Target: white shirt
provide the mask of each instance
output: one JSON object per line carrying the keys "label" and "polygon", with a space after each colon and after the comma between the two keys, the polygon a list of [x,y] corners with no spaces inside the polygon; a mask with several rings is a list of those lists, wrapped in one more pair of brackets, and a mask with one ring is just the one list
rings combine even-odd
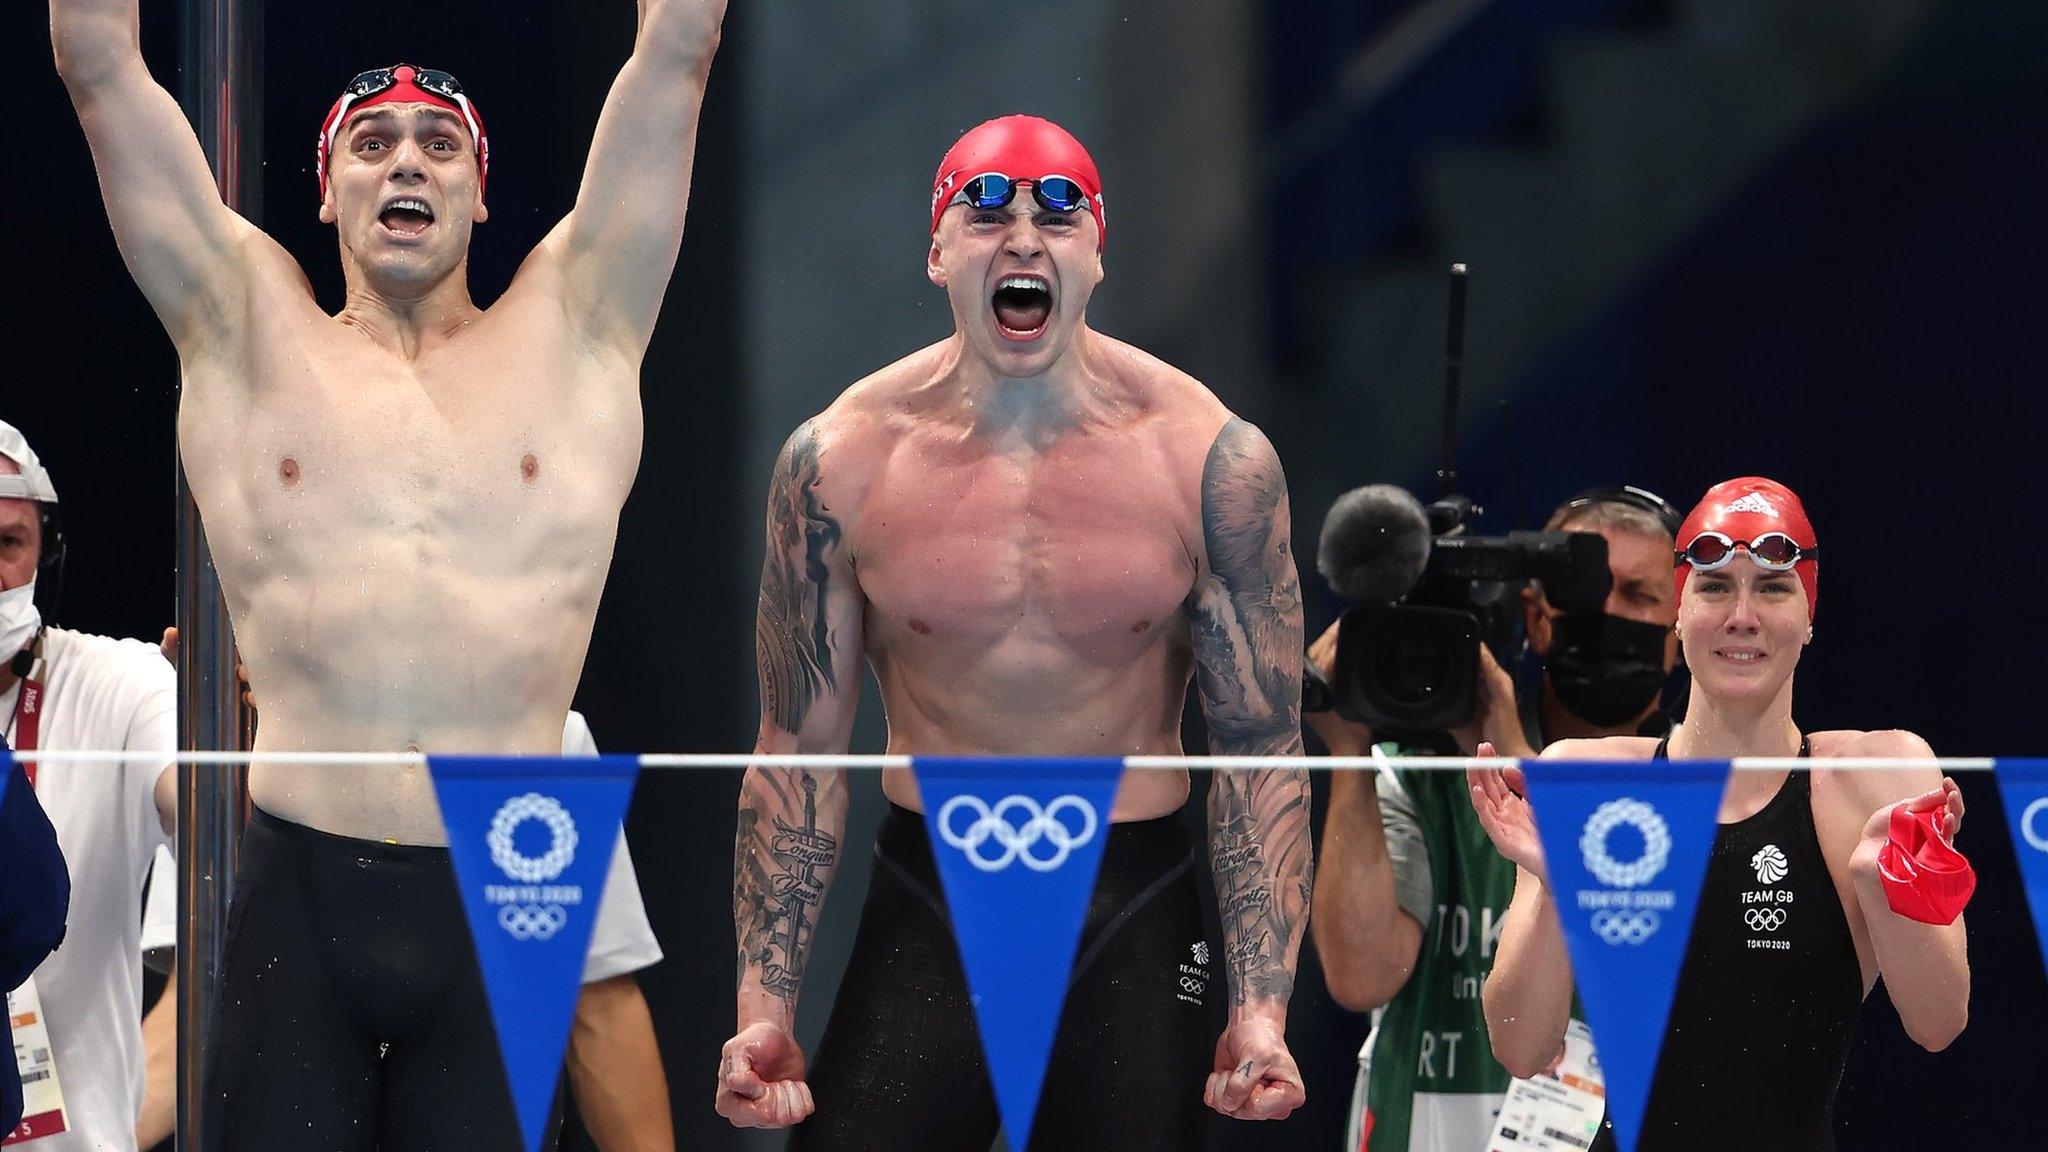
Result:
{"label": "white shirt", "polygon": [[[610,865],[582,979],[586,985],[649,967],[664,957],[653,933],[641,897],[635,869],[621,827]],[[167,850],[160,852],[147,903],[140,945],[147,952],[175,949],[176,933],[175,919],[177,871]],[[584,716],[571,710],[564,725],[563,752],[564,756],[595,756],[599,753]]]}
{"label": "white shirt", "polygon": [[[50,1033],[69,1131],[20,1146],[26,1152],[132,1152],[143,1092],[143,1056],[140,1032],[141,968],[139,942],[142,885],[157,847],[169,843],[155,806],[154,790],[176,747],[176,674],[156,645],[50,628],[45,634],[41,679],[46,695],[37,744],[43,750],[151,751],[164,758],[118,764],[39,764],[36,791],[53,824],[71,876],[72,894],[65,942],[33,974]],[[19,685],[0,695],[0,715],[13,718]]]}

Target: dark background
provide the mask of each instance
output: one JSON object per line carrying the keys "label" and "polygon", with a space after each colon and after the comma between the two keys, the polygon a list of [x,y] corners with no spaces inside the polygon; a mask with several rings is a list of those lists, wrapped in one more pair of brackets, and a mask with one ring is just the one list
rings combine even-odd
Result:
{"label": "dark background", "polygon": [[[1951,755],[2035,752],[2045,500],[2035,448],[2048,412],[2037,370],[2048,160],[2040,143],[2048,14],[2021,0],[1928,3],[1925,21],[1878,78],[1800,129],[1637,262],[1537,352],[1476,362],[1462,454],[1467,487],[1489,507],[1488,530],[1532,526],[1559,499],[1592,483],[1637,482],[1685,506],[1715,480],[1761,471],[1801,490],[1828,548],[1825,607],[1799,678],[1802,727],[1904,727]],[[1596,32],[1648,39],[1685,26],[1697,5],[1499,2],[1390,93],[1256,192],[1259,265],[1223,268],[1171,323],[1195,330],[1218,308],[1257,308],[1266,334],[1256,389],[1145,337],[1265,425],[1289,467],[1303,554],[1331,496],[1369,480],[1424,484],[1432,445],[1437,378],[1345,342],[1343,277],[1405,261],[1435,269],[1451,230],[1430,202],[1427,156],[1450,145],[1538,150],[1570,134],[1551,102],[1559,38]],[[710,83],[685,248],[644,373],[647,440],[578,701],[608,750],[742,751],[753,737],[751,655],[744,644],[757,542],[732,530],[763,484],[742,461],[750,391],[781,386],[749,375],[746,202],[800,194],[752,183],[745,94],[770,82],[751,31],[802,6],[738,0]],[[0,17],[0,96],[12,129],[0,175],[0,309],[9,342],[0,411],[36,444],[63,493],[72,542],[64,623],[116,635],[154,636],[172,615],[174,355],[113,249],[83,140],[49,60],[43,6],[17,3]],[[319,116],[348,74],[401,56],[455,71],[479,98],[494,135],[491,222],[479,231],[471,281],[485,303],[572,201],[596,109],[632,38],[631,4],[465,6],[427,0],[388,20],[274,4],[267,24],[264,225],[301,259],[325,303],[340,302],[332,236],[316,221],[311,141]],[[1972,1025],[1949,1052],[1928,1056],[1905,1042],[1881,994],[1872,998],[1837,1108],[1843,1148],[2035,1148],[2048,996],[1991,781],[1965,779],[1980,890],[1971,912]],[[680,1147],[752,1148],[709,1112],[706,1080],[730,1028],[730,774],[648,773],[628,824],[650,913],[670,960],[642,975],[671,1073]],[[1281,140],[1328,91],[1350,48],[1369,43],[1417,4],[1303,0],[1255,10],[1263,124]],[[1313,956],[1305,956],[1292,1036],[1312,1105],[1285,1126],[1218,1125],[1232,1148],[1335,1148],[1363,1021],[1328,1006]],[[1452,253],[1472,262],[1474,341],[1514,320],[1505,256],[1482,243]],[[1134,164],[1099,155],[1126,218],[1171,214]],[[146,3],[144,44],[157,76],[176,88],[175,12]],[[1135,246],[1112,250],[1105,296],[1146,290],[1113,272],[1152,259]],[[1595,254],[1581,249],[1539,269],[1566,285]],[[1440,326],[1440,286],[1418,280],[1416,314]],[[1339,610],[1310,573],[1312,629]],[[1496,208],[1513,220],[1527,189],[1501,183]],[[915,191],[877,216],[920,218]],[[1155,101],[1173,103],[1175,77],[1158,76]],[[909,349],[860,349],[875,366]]]}

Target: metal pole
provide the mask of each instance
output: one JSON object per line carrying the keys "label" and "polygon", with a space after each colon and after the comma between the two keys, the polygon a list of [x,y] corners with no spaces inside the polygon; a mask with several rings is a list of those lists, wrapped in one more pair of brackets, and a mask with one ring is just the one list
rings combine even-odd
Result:
{"label": "metal pole", "polygon": [[[203,1083],[215,1032],[220,968],[245,806],[245,778],[242,768],[188,764],[180,766],[178,830],[179,851],[177,1143],[186,1152],[215,1146],[219,1134],[205,1129]],[[213,171],[225,204],[252,222],[261,222],[261,0],[182,0],[180,99]],[[180,633],[180,745],[188,751],[237,749],[240,742],[239,692],[234,671],[233,635],[206,540],[181,464],[176,477],[178,516],[178,599],[175,616]]]}

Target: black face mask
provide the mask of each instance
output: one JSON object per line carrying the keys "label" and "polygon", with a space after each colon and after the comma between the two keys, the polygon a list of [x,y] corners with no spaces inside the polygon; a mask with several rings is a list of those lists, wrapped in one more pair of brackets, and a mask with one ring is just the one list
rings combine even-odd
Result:
{"label": "black face mask", "polygon": [[1665,680],[1664,658],[1669,628],[1609,615],[1567,613],[1553,620],[1551,646],[1545,658],[1546,674],[1563,708],[1588,724],[1605,727],[1621,724],[1641,714],[1657,696]]}

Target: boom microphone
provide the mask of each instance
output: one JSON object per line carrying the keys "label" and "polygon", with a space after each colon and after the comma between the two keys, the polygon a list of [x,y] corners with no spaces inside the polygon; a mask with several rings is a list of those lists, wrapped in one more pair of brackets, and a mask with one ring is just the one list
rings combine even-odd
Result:
{"label": "boom microphone", "polygon": [[1413,589],[1426,567],[1433,538],[1427,514],[1416,497],[1396,485],[1376,484],[1353,489],[1338,498],[1325,518],[1318,543],[1317,569],[1340,596],[1358,603],[1392,602]]}

